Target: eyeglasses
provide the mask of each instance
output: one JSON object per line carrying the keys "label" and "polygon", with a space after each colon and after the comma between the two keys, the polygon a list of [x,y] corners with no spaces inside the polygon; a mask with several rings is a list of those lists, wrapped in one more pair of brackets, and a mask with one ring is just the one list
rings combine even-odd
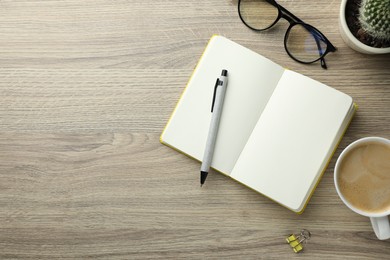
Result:
{"label": "eyeglasses", "polygon": [[238,0],[238,11],[241,21],[249,28],[256,31],[263,31],[272,27],[282,18],[286,19],[290,24],[286,32],[284,39],[284,46],[286,51],[291,58],[300,63],[309,64],[320,60],[322,68],[326,69],[327,67],[324,58],[329,52],[335,52],[337,48],[330,43],[330,42],[319,30],[312,26],[305,23],[286,9],[272,0]]}

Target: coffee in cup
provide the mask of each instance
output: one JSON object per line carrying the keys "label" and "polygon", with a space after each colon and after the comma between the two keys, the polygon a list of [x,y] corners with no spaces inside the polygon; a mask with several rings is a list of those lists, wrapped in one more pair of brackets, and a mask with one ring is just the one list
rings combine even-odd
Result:
{"label": "coffee in cup", "polygon": [[390,140],[379,137],[368,137],[357,140],[348,146],[340,155],[336,163],[334,174],[334,179],[337,193],[346,206],[357,213],[369,217],[376,235],[381,240],[390,238],[390,223],[388,217],[390,214]]}
{"label": "coffee in cup", "polygon": [[373,213],[378,213],[390,210],[390,145],[384,143],[374,142],[367,142],[359,145],[350,150],[345,156],[338,169],[338,186],[345,199],[353,206],[363,211]]}

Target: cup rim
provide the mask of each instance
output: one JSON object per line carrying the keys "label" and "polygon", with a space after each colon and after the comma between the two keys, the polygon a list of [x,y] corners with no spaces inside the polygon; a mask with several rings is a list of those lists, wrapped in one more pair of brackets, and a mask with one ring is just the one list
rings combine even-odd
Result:
{"label": "cup rim", "polygon": [[338,184],[337,175],[338,177],[338,169],[345,156],[349,153],[349,151],[363,143],[375,142],[380,143],[390,144],[390,140],[386,138],[380,137],[376,137],[372,136],[374,137],[365,137],[357,140],[348,145],[341,153],[338,158],[334,169],[334,182],[336,190],[340,198],[346,206],[352,210],[353,211],[361,215],[368,217],[382,217],[390,215],[390,209],[386,211],[377,213],[367,212],[359,209],[350,204],[342,194],[339,189]]}

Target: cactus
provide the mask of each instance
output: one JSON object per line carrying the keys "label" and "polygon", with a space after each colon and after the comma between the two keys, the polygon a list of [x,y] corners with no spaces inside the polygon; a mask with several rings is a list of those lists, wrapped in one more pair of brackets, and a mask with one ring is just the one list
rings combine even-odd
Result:
{"label": "cactus", "polygon": [[359,9],[359,21],[363,30],[367,32],[371,36],[379,40],[390,41],[390,0],[362,0],[361,5]]}

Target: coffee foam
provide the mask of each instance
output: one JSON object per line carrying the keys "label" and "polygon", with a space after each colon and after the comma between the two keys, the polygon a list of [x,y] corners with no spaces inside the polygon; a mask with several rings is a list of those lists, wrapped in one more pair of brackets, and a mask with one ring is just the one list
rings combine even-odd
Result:
{"label": "coffee foam", "polygon": [[338,181],[339,190],[347,201],[354,207],[366,212],[373,213],[378,213],[385,212],[390,210],[390,145],[378,143],[367,143],[353,148],[343,159],[339,168]]}

